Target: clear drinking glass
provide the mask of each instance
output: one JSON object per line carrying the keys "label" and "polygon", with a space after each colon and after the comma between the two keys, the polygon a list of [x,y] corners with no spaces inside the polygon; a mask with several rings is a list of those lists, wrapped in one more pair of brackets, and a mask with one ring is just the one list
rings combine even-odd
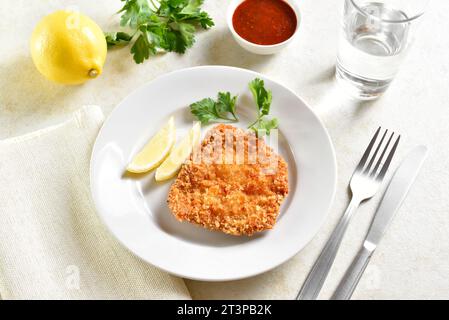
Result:
{"label": "clear drinking glass", "polygon": [[354,96],[363,100],[370,100],[379,97],[388,87],[397,72],[412,41],[418,24],[428,2],[427,0],[345,0],[344,12],[340,36],[336,72],[336,78],[341,85]]}

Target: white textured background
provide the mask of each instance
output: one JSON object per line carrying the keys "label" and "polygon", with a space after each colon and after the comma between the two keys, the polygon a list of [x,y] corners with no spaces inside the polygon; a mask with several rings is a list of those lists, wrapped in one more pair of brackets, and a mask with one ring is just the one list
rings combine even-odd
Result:
{"label": "white textured background", "polygon": [[[274,271],[246,280],[224,283],[186,282],[194,298],[293,298],[329,234],[348,202],[347,184],[352,171],[375,128],[380,125],[396,130],[403,135],[395,165],[416,144],[426,144],[430,150],[430,155],[409,195],[374,256],[353,297],[363,299],[449,298],[449,148],[449,36],[448,1],[433,0],[417,37],[417,41],[390,89],[379,101],[363,104],[352,102],[339,95],[333,81],[339,19],[343,1],[315,0],[299,0],[303,18],[299,36],[289,48],[277,55],[266,57],[252,55],[240,49],[230,36],[225,23],[226,1],[206,0],[205,8],[215,20],[216,28],[198,35],[196,45],[184,55],[169,54],[155,57],[141,65],[135,65],[127,48],[109,52],[103,76],[82,86],[66,87],[47,82],[34,68],[29,54],[28,41],[33,27],[42,16],[58,9],[73,5],[92,18],[105,30],[116,30],[118,18],[112,14],[120,7],[120,0],[107,0],[95,1],[17,0],[1,4],[0,15],[0,139],[17,135],[58,122],[70,112],[85,104],[98,104],[107,113],[131,91],[161,74],[184,67],[211,64],[229,65],[251,69],[265,74],[291,88],[305,99],[322,118],[328,128],[336,149],[339,173],[338,190],[334,204],[327,221],[315,238],[300,254]],[[329,297],[360,244],[379,199],[379,193],[373,200],[363,206],[351,224],[339,254],[321,296],[325,299]]]}

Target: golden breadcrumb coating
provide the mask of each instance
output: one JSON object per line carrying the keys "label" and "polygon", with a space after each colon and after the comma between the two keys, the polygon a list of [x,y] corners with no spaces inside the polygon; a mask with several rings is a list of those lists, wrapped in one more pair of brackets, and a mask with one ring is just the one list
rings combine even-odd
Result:
{"label": "golden breadcrumb coating", "polygon": [[168,195],[168,205],[172,212],[178,220],[191,222],[213,230],[219,230],[225,233],[235,235],[249,235],[272,228],[278,218],[281,203],[288,193],[288,175],[287,164],[283,158],[266,145],[264,141],[255,137],[254,133],[245,131],[230,125],[220,124],[210,130],[198,149],[182,167]]}

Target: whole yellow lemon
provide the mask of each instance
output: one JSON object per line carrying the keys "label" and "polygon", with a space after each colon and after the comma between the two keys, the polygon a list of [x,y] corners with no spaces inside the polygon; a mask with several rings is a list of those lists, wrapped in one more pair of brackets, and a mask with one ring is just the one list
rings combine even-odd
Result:
{"label": "whole yellow lemon", "polygon": [[92,20],[88,17],[76,11],[63,10],[59,10],[44,17],[37,25],[32,34],[30,45],[31,53],[33,61],[37,68],[44,76],[53,81],[64,84],[79,84],[91,79],[95,78],[102,73],[102,69],[106,58],[107,50],[107,44],[103,33],[99,26]]}

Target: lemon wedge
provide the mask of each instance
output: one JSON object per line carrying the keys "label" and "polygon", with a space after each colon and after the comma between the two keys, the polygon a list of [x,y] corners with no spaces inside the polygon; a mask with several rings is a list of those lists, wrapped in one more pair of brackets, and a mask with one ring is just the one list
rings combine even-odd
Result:
{"label": "lemon wedge", "polygon": [[170,152],[175,142],[176,137],[174,121],[174,117],[171,117],[165,126],[159,130],[133,159],[126,169],[127,171],[135,173],[141,173],[149,171],[161,164]]}
{"label": "lemon wedge", "polygon": [[155,176],[156,181],[163,181],[171,178],[175,176],[182,165],[189,156],[195,146],[199,143],[200,137],[200,124],[201,123],[197,122],[179,144],[175,146],[170,154],[164,162],[157,168]]}

